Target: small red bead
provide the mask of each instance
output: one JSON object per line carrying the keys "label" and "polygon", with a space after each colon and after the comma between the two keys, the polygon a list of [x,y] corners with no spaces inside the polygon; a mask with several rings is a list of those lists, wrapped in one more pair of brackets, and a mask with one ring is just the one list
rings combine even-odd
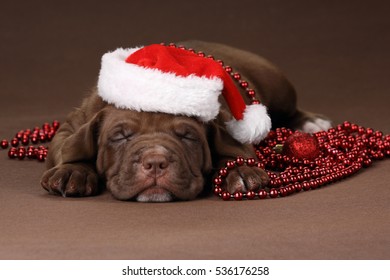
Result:
{"label": "small red bead", "polygon": [[9,144],[7,140],[3,139],[5,140],[2,140],[0,146],[1,144],[1,148],[5,149],[8,148]]}
{"label": "small red bead", "polygon": [[226,177],[228,173],[226,168],[221,168],[219,171],[219,175],[223,177]]}
{"label": "small red bead", "polygon": [[17,138],[13,138],[11,141],[11,146],[16,147],[19,145],[19,140]]}
{"label": "small red bead", "polygon": [[255,91],[252,89],[250,89],[247,91],[249,96],[252,97],[256,96],[255,95]]}
{"label": "small red bead", "polygon": [[222,191],[222,188],[220,187],[215,187],[214,189],[214,193],[215,195],[219,195]]}
{"label": "small red bead", "polygon": [[271,189],[269,194],[271,198],[276,198],[278,195],[278,190],[275,188],[273,188]]}
{"label": "small red bead", "polygon": [[36,158],[36,154],[35,154],[34,150],[30,150],[30,148],[27,152],[26,156],[30,159],[32,159]]}
{"label": "small red bead", "polygon": [[25,158],[26,154],[26,152],[22,150],[23,151],[19,150],[17,154],[17,157],[21,160],[23,160]]}
{"label": "small red bead", "polygon": [[236,159],[236,164],[239,166],[243,165],[245,162],[244,158],[240,156],[239,155]]}
{"label": "small red bead", "polygon": [[233,161],[227,161],[226,166],[228,169],[231,169],[235,167],[235,162]]}
{"label": "small red bead", "polygon": [[240,192],[235,192],[233,196],[235,200],[242,200],[243,196],[244,195]]}
{"label": "small red bead", "polygon": [[247,88],[249,84],[248,83],[247,81],[241,81],[240,84],[241,87],[246,88]]}
{"label": "small red bead", "polygon": [[233,76],[234,79],[239,80],[241,79],[241,75],[238,73],[234,73]]}
{"label": "small red bead", "polygon": [[248,158],[246,161],[247,165],[250,166],[254,166],[256,163],[254,158]]}
{"label": "small red bead", "polygon": [[246,194],[247,199],[252,200],[250,199],[254,199],[256,195],[254,191],[248,191]]}
{"label": "small red bead", "polygon": [[264,189],[260,189],[262,190],[259,190],[258,195],[260,199],[265,199],[267,197],[267,193]]}
{"label": "small red bead", "polygon": [[288,195],[288,190],[287,192],[286,188],[282,187],[279,189],[279,193],[281,197],[284,197]]}
{"label": "small red bead", "polygon": [[11,147],[8,152],[8,154],[9,158],[13,159],[17,157],[18,156],[17,151],[18,150],[14,147]]}
{"label": "small red bead", "polygon": [[45,161],[45,155],[42,153],[43,154],[39,153],[38,153],[37,157],[38,161],[42,161],[41,162]]}
{"label": "small red bead", "polygon": [[372,160],[368,158],[369,159],[365,159],[363,162],[363,166],[365,167],[369,167],[372,163]]}
{"label": "small red bead", "polygon": [[44,131],[47,130],[45,131],[50,130],[50,124],[49,123],[45,123],[42,125],[42,128]]}
{"label": "small red bead", "polygon": [[29,143],[29,137],[28,136],[24,136],[21,141],[22,144],[24,145],[28,145]]}
{"label": "small red bead", "polygon": [[226,72],[230,74],[232,71],[232,67],[228,66],[225,66],[224,68]]}
{"label": "small red bead", "polygon": [[39,141],[38,137],[36,135],[32,135],[34,136],[31,136],[31,141],[33,144],[37,144]]}
{"label": "small red bead", "polygon": [[23,136],[23,133],[25,132],[21,131],[19,132],[15,135],[15,139],[16,138],[19,140],[21,140]]}
{"label": "small red bead", "polygon": [[216,60],[216,62],[220,64],[222,66],[224,66],[224,62],[221,60]]}
{"label": "small red bead", "polygon": [[60,124],[60,122],[56,120],[54,122],[53,120],[52,127],[56,130],[59,128]]}
{"label": "small red bead", "polygon": [[303,190],[308,191],[306,190],[310,190],[311,187],[309,182],[306,181],[302,183],[302,186]]}
{"label": "small red bead", "polygon": [[221,185],[222,184],[222,180],[221,177],[216,177],[214,180],[214,184],[217,185]]}
{"label": "small red bead", "polygon": [[223,200],[228,201],[226,200],[230,200],[231,196],[229,192],[225,191],[223,192],[222,192],[221,196]]}

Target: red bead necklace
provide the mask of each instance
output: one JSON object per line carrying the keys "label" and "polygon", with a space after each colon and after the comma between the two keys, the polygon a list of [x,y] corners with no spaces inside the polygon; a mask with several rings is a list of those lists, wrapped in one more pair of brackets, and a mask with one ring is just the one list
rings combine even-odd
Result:
{"label": "red bead necklace", "polygon": [[[238,156],[235,160],[227,161],[225,167],[221,168],[213,181],[215,194],[225,200],[260,199],[282,197],[302,191],[314,190],[352,175],[364,167],[369,167],[374,160],[380,160],[386,157],[390,157],[390,135],[384,136],[382,132],[356,125],[349,122],[345,122],[337,127],[311,135],[300,132],[295,132],[286,128],[278,128],[270,132],[266,138],[258,145],[254,147],[257,159]],[[41,144],[51,141],[60,125],[59,121],[53,121],[52,124],[46,123],[39,127],[19,131],[10,141],[4,139],[0,143],[1,148],[7,149],[11,143],[11,147],[8,152],[9,159],[33,159],[44,162],[49,148],[42,145],[34,146],[29,144]],[[249,191],[245,193],[237,192],[232,194],[223,190],[224,181],[231,169],[245,165],[250,167],[264,169],[268,174],[270,181],[266,189],[262,189],[257,192]],[[260,104],[260,101],[256,99],[254,90],[249,87],[249,83],[242,79],[238,72],[234,72],[231,66],[225,66],[224,62],[202,52],[188,48],[187,50],[203,57],[213,59],[219,63],[224,69],[246,92],[251,99],[251,104]],[[187,49],[183,46],[177,46],[172,43],[167,46]]]}
{"label": "red bead necklace", "polygon": [[[354,174],[364,167],[369,167],[374,160],[380,160],[390,156],[390,135],[384,136],[382,132],[359,126],[349,122],[345,122],[333,128],[310,135],[284,128],[279,128],[272,132],[255,148],[258,159],[238,157],[233,161],[228,161],[225,167],[220,169],[218,175],[214,180],[214,193],[224,200],[234,199],[239,200],[260,198],[258,199],[282,197],[302,191],[313,190],[345,178]],[[263,189],[257,192],[250,191],[245,193],[237,192],[233,194],[223,191],[222,186],[226,177],[231,169],[243,165],[266,170],[270,178],[268,190]],[[287,152],[292,146],[303,143],[300,141],[313,141],[318,143],[318,147],[312,151],[319,155],[310,159],[301,156],[308,152],[303,148],[297,149],[289,156]],[[303,135],[304,140],[300,139]]]}

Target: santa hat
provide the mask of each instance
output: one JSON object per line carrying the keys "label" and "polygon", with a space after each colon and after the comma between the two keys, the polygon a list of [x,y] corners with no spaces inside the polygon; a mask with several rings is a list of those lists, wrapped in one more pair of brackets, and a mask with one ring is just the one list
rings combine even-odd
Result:
{"label": "santa hat", "polygon": [[101,68],[98,83],[98,93],[103,100],[119,108],[151,112],[159,112],[196,117],[205,122],[213,120],[219,113],[220,105],[218,98],[221,92],[229,107],[233,118],[226,123],[228,132],[237,140],[242,143],[258,143],[267,135],[271,127],[271,122],[265,106],[258,104],[246,105],[238,89],[230,76],[219,63],[211,59],[199,56],[187,50],[155,44],[141,48],[119,49],[103,55]]}

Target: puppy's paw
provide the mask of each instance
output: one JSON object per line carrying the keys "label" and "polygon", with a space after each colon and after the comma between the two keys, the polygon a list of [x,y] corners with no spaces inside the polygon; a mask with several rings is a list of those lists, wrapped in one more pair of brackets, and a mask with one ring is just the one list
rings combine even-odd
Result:
{"label": "puppy's paw", "polygon": [[226,178],[225,187],[228,192],[232,194],[237,192],[259,191],[258,190],[266,187],[269,181],[269,178],[266,172],[260,168],[244,166],[240,166],[230,171]]}
{"label": "puppy's paw", "polygon": [[308,133],[314,133],[320,131],[325,131],[331,128],[332,124],[331,120],[327,117],[323,115],[315,113],[313,113],[305,111],[297,111],[296,114],[288,121],[290,122],[288,126],[295,130],[299,130]]}
{"label": "puppy's paw", "polygon": [[61,195],[65,197],[76,196],[89,196],[94,195],[98,193],[98,177],[96,173],[92,168],[87,165],[83,164],[65,164],[58,166],[54,167],[46,171],[43,175],[41,179],[41,184],[43,188],[52,194],[56,194]]}
{"label": "puppy's paw", "polygon": [[319,116],[316,117],[312,117],[314,118],[308,120],[304,123],[301,130],[307,133],[314,133],[320,131],[324,131],[328,130],[331,126],[331,122],[328,120]]}

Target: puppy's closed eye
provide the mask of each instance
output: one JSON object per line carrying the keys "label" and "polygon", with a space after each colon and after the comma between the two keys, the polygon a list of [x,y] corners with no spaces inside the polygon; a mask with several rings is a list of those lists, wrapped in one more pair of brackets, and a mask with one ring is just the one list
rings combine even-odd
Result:
{"label": "puppy's closed eye", "polygon": [[190,127],[186,126],[179,126],[181,127],[176,127],[174,130],[175,135],[182,141],[189,142],[199,142],[199,137],[196,131]]}
{"label": "puppy's closed eye", "polygon": [[120,130],[120,131],[113,133],[109,138],[110,142],[118,144],[119,143],[123,143],[129,141],[133,138],[134,134],[132,131],[128,130],[124,131],[125,130]]}

